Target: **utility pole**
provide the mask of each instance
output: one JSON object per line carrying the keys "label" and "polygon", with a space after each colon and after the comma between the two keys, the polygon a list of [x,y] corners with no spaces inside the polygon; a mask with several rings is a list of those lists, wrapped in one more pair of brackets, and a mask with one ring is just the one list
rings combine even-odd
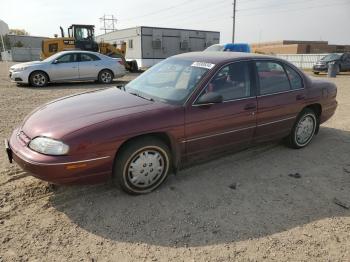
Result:
{"label": "utility pole", "polygon": [[236,42],[235,41],[235,28],[236,12],[236,0],[233,0],[233,15],[232,19],[233,17],[232,32],[232,43]]}
{"label": "utility pole", "polygon": [[6,48],[4,42],[3,36],[0,32],[0,34],[2,45],[3,49],[2,47],[3,50],[1,51],[5,52],[6,50]]}

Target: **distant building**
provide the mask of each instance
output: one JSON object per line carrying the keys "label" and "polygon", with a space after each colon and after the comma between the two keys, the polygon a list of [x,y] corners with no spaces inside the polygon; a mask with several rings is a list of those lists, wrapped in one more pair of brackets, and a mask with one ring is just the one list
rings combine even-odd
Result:
{"label": "distant building", "polygon": [[168,57],[178,54],[193,51],[201,51],[210,45],[219,43],[220,39],[220,32],[198,30],[166,28],[139,26],[120,30],[97,36],[95,40],[118,45],[125,41],[126,45],[126,60],[136,60],[139,67],[148,67]]}
{"label": "distant building", "polygon": [[251,44],[252,52],[262,53],[269,54],[311,54],[330,53],[334,53],[350,52],[350,45],[332,45],[328,44],[328,41],[308,41],[286,40],[280,41],[256,43]]}

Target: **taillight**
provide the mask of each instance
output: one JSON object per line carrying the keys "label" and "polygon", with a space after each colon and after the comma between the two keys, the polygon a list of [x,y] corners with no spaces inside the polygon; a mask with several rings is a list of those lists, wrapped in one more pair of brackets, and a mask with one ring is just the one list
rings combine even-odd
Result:
{"label": "taillight", "polygon": [[118,60],[118,63],[124,66],[124,62],[122,60]]}

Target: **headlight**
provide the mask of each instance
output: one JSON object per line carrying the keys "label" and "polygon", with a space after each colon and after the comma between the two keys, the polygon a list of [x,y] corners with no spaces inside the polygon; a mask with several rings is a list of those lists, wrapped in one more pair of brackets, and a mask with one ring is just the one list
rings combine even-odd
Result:
{"label": "headlight", "polygon": [[67,145],[60,141],[45,137],[35,137],[29,144],[29,148],[37,152],[49,155],[64,155],[68,153],[69,148]]}
{"label": "headlight", "polygon": [[13,68],[12,70],[15,72],[23,71],[27,69],[29,67],[20,67],[18,68]]}

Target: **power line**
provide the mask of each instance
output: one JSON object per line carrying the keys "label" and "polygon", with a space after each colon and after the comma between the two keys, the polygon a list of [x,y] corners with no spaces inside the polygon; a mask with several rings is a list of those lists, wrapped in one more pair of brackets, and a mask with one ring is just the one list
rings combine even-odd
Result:
{"label": "power line", "polygon": [[[241,12],[244,11],[248,11],[262,9],[270,8],[275,7],[285,7],[287,5],[292,5],[296,4],[305,3],[309,2],[316,1],[316,0],[308,0],[310,1],[304,0],[298,0],[300,1],[295,1],[287,3],[282,3],[270,5],[266,5],[257,7],[247,8],[236,10]],[[320,0],[317,0],[318,1]]]}
{"label": "power line", "polygon": [[[173,11],[170,17],[169,14],[162,14],[159,17],[159,21],[161,18],[162,22],[170,19],[174,19],[178,20],[179,18],[179,16],[181,16],[185,14],[190,14],[193,18],[193,14],[203,13],[202,12],[203,10],[208,9],[212,9],[214,5],[216,7],[219,5],[228,3],[229,0],[222,0],[214,3],[212,2],[211,4],[213,5],[206,5],[198,8],[187,10],[175,12],[175,14]],[[122,21],[122,22],[131,20],[135,20],[136,18],[131,18],[133,19],[128,18],[130,19],[121,19],[118,21]],[[137,18],[147,17],[146,20],[148,17],[150,15],[144,15],[142,16],[138,16]],[[161,11],[157,11],[152,13],[157,14]],[[163,18],[164,15],[167,17]],[[191,2],[191,3],[192,4],[194,1]],[[167,8],[167,10],[169,9],[171,8]]]}
{"label": "power line", "polygon": [[300,8],[295,9],[279,10],[275,12],[263,13],[240,15],[241,16],[246,16],[244,17],[250,16],[254,16],[267,15],[279,13],[285,13],[299,11],[307,10],[312,9],[326,7],[338,6],[343,5],[348,5],[349,3],[347,0],[346,2],[334,4],[318,5],[311,6]]}
{"label": "power line", "polygon": [[[322,5],[306,6],[308,7],[299,8],[295,9],[279,10],[275,12],[268,12],[253,14],[242,14],[236,15],[236,18],[243,17],[259,15],[268,15],[277,13],[290,12],[306,10],[322,7],[329,7],[334,6],[345,5],[349,3],[350,2],[347,2],[343,3]],[[206,22],[219,21],[220,19],[220,21],[224,19],[229,19],[229,17],[227,16],[223,16],[224,14],[219,17],[215,16],[209,17],[207,17],[211,19],[207,19]],[[224,11],[227,12],[227,10]],[[182,22],[187,22],[185,21],[184,21]],[[238,13],[238,10],[237,11]]]}
{"label": "power line", "polygon": [[[133,20],[149,16],[152,16],[159,13],[159,12],[163,12],[169,10],[183,5],[189,2],[192,2],[189,0],[185,0],[187,1],[184,1],[178,4],[168,7],[160,9],[157,10],[143,15],[131,18],[123,19],[122,20],[122,21],[126,21]],[[192,0],[193,3],[194,0]]]}

